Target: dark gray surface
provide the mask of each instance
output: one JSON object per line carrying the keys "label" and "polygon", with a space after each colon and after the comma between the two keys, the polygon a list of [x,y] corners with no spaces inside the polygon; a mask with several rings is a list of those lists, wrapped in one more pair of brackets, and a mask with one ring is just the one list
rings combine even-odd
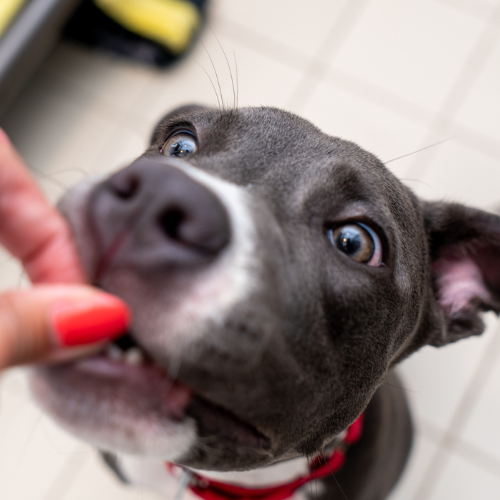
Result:
{"label": "dark gray surface", "polygon": [[14,100],[17,95],[48,54],[58,39],[64,23],[78,5],[81,0],[30,0],[22,9],[0,40],[0,118]]}

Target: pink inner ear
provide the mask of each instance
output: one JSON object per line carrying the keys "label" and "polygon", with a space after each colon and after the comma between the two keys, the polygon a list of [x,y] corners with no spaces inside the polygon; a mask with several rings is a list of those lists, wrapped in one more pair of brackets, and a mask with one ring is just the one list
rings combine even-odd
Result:
{"label": "pink inner ear", "polygon": [[461,310],[469,308],[472,301],[479,300],[486,303],[491,302],[491,295],[486,286],[480,269],[470,256],[454,257],[449,256],[443,256],[432,266],[436,277],[436,282],[438,289],[438,299],[441,305],[451,315]]}

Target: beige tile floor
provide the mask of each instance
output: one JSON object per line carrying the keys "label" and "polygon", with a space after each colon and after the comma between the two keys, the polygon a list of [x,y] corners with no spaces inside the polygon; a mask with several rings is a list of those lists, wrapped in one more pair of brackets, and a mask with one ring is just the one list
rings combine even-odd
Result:
{"label": "beige tile floor", "polygon": [[[212,1],[209,27],[202,37],[206,50],[199,44],[184,64],[164,73],[88,51],[66,42],[60,44],[2,122],[53,201],[70,185],[95,172],[109,171],[140,154],[155,121],[166,111],[179,104],[194,102],[216,105],[215,93],[205,71],[215,79],[207,51],[214,61],[226,104],[233,101],[230,75],[216,35],[226,52],[234,73],[237,59],[240,105],[277,105],[310,119],[327,132],[353,140],[378,155],[399,176],[422,197],[457,200],[491,209],[500,203],[500,0],[216,0]],[[401,365],[417,428],[416,446],[406,473],[389,500],[497,500],[500,496],[500,330],[495,317],[487,316],[487,334],[443,349],[426,348]],[[61,432],[33,405],[22,370],[13,370],[2,377],[0,393],[0,499],[5,500],[153,500],[148,493],[121,488],[100,464],[92,450]],[[5,253],[0,254],[1,289],[26,285],[19,268]],[[445,139],[449,140],[430,149],[397,160],[393,160]]]}

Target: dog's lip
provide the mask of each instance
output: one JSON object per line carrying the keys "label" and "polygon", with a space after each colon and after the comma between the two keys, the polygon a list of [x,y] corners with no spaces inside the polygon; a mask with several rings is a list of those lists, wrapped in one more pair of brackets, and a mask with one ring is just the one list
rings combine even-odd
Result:
{"label": "dog's lip", "polygon": [[82,358],[72,362],[73,367],[77,370],[108,381],[115,381],[118,386],[126,384],[134,386],[137,379],[163,380],[161,400],[164,413],[171,419],[181,422],[187,417],[193,418],[197,423],[201,431],[212,436],[227,440],[244,447],[263,449],[267,450],[271,448],[271,440],[252,425],[240,418],[233,412],[209,400],[177,379],[172,378],[166,369],[156,363],[143,347],[135,339],[132,334],[128,333],[112,342],[112,343],[125,349],[138,346],[144,354],[146,359],[144,364],[136,366],[107,358],[104,351],[96,355]]}
{"label": "dog's lip", "polygon": [[186,414],[194,418],[202,428],[210,434],[214,434],[221,438],[235,442],[247,447],[269,450],[271,446],[270,440],[253,426],[241,420],[232,413],[200,396],[194,394],[186,409]]}
{"label": "dog's lip", "polygon": [[82,373],[91,380],[104,386],[109,386],[110,390],[119,390],[125,387],[132,393],[137,393],[139,399],[146,396],[145,389],[149,387],[156,387],[161,401],[161,411],[169,420],[182,421],[186,416],[185,411],[192,396],[192,391],[181,383],[168,377],[163,370],[151,363],[140,365],[131,365],[121,361],[110,359],[102,352],[94,355],[75,360],[68,364],[74,371]]}

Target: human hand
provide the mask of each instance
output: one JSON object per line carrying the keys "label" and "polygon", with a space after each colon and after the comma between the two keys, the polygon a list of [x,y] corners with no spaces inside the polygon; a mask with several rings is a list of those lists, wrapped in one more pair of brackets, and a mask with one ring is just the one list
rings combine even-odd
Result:
{"label": "human hand", "polygon": [[[20,261],[35,286],[29,289],[10,291],[0,295],[0,369],[15,365],[45,361],[80,355],[87,347],[74,348],[91,344],[91,349],[95,348],[95,342],[111,339],[123,333],[129,323],[129,313],[125,304],[116,297],[88,286],[74,246],[69,228],[62,216],[49,204],[32,178],[24,163],[11,144],[6,134],[0,128],[0,243]],[[62,349],[72,345],[73,349]]]}

